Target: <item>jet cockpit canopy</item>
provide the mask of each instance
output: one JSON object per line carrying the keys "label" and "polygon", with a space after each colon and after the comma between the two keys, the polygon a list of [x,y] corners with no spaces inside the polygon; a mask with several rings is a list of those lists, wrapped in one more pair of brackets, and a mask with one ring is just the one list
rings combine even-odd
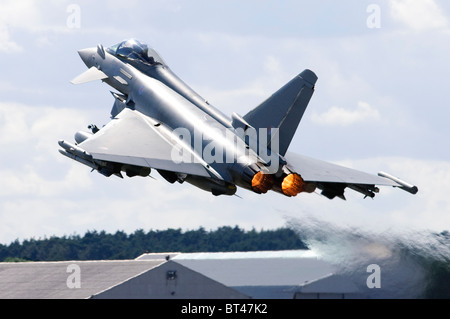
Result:
{"label": "jet cockpit canopy", "polygon": [[165,65],[164,61],[154,49],[149,48],[147,44],[142,43],[135,39],[129,39],[108,48],[107,51],[112,54],[119,58],[131,61],[137,63],[143,63],[147,65],[151,65],[160,64]]}

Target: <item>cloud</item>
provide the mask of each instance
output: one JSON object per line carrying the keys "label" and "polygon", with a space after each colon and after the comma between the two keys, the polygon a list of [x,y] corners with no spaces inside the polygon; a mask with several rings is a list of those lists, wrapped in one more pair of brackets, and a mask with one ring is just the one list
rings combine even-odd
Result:
{"label": "cloud", "polygon": [[0,17],[1,25],[16,28],[16,27],[28,29],[30,30],[37,26],[41,21],[41,16],[38,3],[37,1],[29,0],[18,1],[10,0],[5,0],[0,3]]}
{"label": "cloud", "polygon": [[0,52],[9,53],[15,53],[24,51],[22,47],[11,38],[11,29],[21,29],[32,30],[38,26],[41,20],[38,5],[36,1],[28,0],[18,1],[8,0],[0,1]]}
{"label": "cloud", "polygon": [[22,47],[18,45],[18,44],[11,40],[10,35],[8,28],[4,25],[0,25],[0,54],[1,52],[8,53],[16,53],[21,52],[23,51]]}
{"label": "cloud", "polygon": [[52,175],[57,172],[57,165],[61,158],[57,151],[57,140],[67,135],[67,131],[75,130],[74,123],[83,123],[87,122],[79,112],[64,108],[40,107],[33,107],[17,103],[6,103],[0,103],[0,145],[4,151],[0,160],[0,178],[3,186],[0,192],[0,197],[9,196],[53,196],[64,191],[64,183],[72,183],[81,184],[76,180],[81,177],[72,171],[73,167],[60,178],[67,178],[64,182]]}
{"label": "cloud", "polygon": [[318,124],[325,125],[332,125],[347,126],[352,125],[363,122],[374,121],[379,121],[381,118],[379,111],[366,102],[359,101],[355,110],[349,110],[341,107],[333,106],[327,111],[321,114],[313,113],[312,116],[312,121]]}
{"label": "cloud", "polygon": [[450,230],[450,199],[448,195],[447,182],[450,177],[450,161],[406,159],[401,159],[391,160],[390,166],[390,170],[403,177],[407,178],[419,187],[419,193],[414,197],[403,207],[397,207],[392,209],[392,215],[399,224],[407,225],[413,229],[430,229],[438,231],[446,230]]}
{"label": "cloud", "polygon": [[441,9],[435,2],[434,0],[393,0],[389,2],[390,4],[391,15],[395,21],[396,20],[402,23],[409,28],[415,31],[422,31],[434,29],[442,29],[448,27],[448,21]]}
{"label": "cloud", "polygon": [[[84,19],[88,20],[89,12],[95,12],[99,10],[104,10],[104,6],[92,3],[81,6],[77,4],[70,4],[70,0],[52,1],[46,1],[24,0],[20,1],[8,0],[2,0],[0,3],[0,53],[25,53],[29,48],[31,43],[44,48],[59,42],[58,35],[82,34],[113,35],[121,37],[123,36],[122,28],[116,26],[112,27],[106,26],[103,22],[95,25],[89,24],[83,25],[79,22]],[[128,9],[132,3],[135,5],[138,1],[128,1],[126,5]],[[31,42],[29,39],[23,41],[24,35],[33,37]],[[74,11],[74,9],[79,8],[80,12]]]}
{"label": "cloud", "polygon": [[31,106],[19,103],[11,102],[0,102],[0,146],[24,145],[31,143],[38,148],[42,145],[46,144],[53,137],[67,134],[67,128],[71,126],[74,128],[74,123],[86,123],[87,121],[84,117],[81,112],[67,108],[58,108],[47,106]]}

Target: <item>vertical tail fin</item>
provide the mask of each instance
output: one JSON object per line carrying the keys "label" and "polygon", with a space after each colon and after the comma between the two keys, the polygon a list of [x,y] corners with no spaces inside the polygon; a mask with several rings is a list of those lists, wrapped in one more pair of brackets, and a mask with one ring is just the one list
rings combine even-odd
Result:
{"label": "vertical tail fin", "polygon": [[[305,70],[275,93],[267,100],[244,116],[244,120],[249,124],[256,129],[266,128],[268,133],[268,147],[277,137],[279,144],[279,154],[284,156],[290,144],[304,113],[313,94],[315,84],[318,78],[311,70]],[[273,130],[278,128],[278,134],[272,134]]]}

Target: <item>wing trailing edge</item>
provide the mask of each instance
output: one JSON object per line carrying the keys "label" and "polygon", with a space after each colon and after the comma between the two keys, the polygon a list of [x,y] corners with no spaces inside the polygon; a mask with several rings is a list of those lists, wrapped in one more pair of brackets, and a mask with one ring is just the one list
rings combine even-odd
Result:
{"label": "wing trailing edge", "polygon": [[380,172],[377,176],[353,169],[348,168],[294,153],[288,152],[285,157],[290,168],[301,176],[304,181],[308,183],[312,183],[322,190],[322,195],[331,199],[335,197],[339,197],[345,200],[344,191],[347,187],[353,190],[361,193],[368,197],[374,198],[379,189],[375,186],[390,186],[399,188],[415,195],[418,191],[417,186],[412,185],[386,173]]}

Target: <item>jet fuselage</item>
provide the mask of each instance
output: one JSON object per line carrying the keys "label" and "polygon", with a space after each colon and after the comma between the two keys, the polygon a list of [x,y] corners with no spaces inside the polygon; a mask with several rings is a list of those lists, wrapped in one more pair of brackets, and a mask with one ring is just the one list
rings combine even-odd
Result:
{"label": "jet fuselage", "polygon": [[121,93],[121,98],[116,98],[116,107],[119,103],[118,109],[127,107],[159,121],[154,125],[163,125],[176,133],[173,137],[183,139],[199,156],[194,158],[188,154],[173,154],[182,156],[173,160],[194,161],[203,159],[212,175],[213,180],[206,178],[178,175],[172,177],[170,172],[160,172],[168,180],[187,181],[203,189],[217,193],[234,193],[236,189],[235,185],[253,190],[252,181],[256,173],[261,171],[265,172],[266,163],[257,154],[254,150],[250,149],[243,139],[235,134],[235,130],[231,126],[231,120],[207,102],[181,80],[164,64],[145,65],[139,69],[114,55],[100,47],[80,50],[79,54],[88,68],[94,67],[108,76],[103,81]]}
{"label": "jet fuselage", "polygon": [[243,116],[233,113],[230,119],[211,105],[175,75],[155,50],[134,39],[129,39],[106,49],[101,44],[95,48],[80,50],[79,54],[89,69],[71,82],[79,84],[97,80],[102,80],[118,92],[111,92],[116,100],[111,111],[112,121],[100,129],[93,125],[92,134],[78,131],[75,135],[76,146],[60,139],[61,154],[79,162],[108,177],[114,175],[121,177],[123,171],[129,177],[150,175],[152,169],[156,169],[162,177],[171,183],[190,183],[215,195],[234,195],[239,186],[260,194],[271,190],[292,198],[303,192],[311,193],[320,188],[322,195],[330,199],[339,198],[345,199],[344,190],[349,188],[371,198],[379,191],[377,185],[397,187],[413,194],[418,193],[418,188],[386,173],[381,173],[377,176],[289,152],[288,149],[313,94],[318,78],[314,72],[307,69],[299,74],[255,108]]}

